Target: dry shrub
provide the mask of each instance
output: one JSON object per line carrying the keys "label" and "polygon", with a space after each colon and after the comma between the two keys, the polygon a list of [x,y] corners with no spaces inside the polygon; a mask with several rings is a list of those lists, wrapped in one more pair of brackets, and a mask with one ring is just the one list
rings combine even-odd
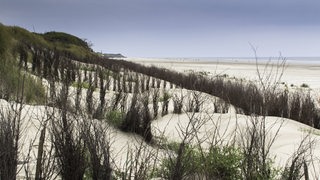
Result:
{"label": "dry shrub", "polygon": [[184,97],[181,89],[179,96],[178,94],[176,94],[174,95],[172,99],[173,99],[173,103],[174,107],[173,113],[180,114],[182,113],[183,103]]}
{"label": "dry shrub", "polygon": [[148,106],[149,98],[149,93],[145,93],[147,94],[135,94],[133,95],[130,107],[124,119],[120,128],[122,130],[126,132],[132,132],[136,133],[140,135],[144,138],[146,142],[151,142],[152,138],[151,127],[151,121],[152,119],[149,110]]}

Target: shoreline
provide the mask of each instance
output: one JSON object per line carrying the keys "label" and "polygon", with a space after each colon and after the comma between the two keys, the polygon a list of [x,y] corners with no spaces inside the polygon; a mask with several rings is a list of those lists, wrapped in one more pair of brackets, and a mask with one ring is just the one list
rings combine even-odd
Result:
{"label": "shoreline", "polygon": [[[219,59],[219,58],[214,59],[214,58],[210,59],[204,58],[205,59],[197,58],[146,58],[142,58],[136,57],[132,58],[128,57],[129,58],[124,58],[124,60],[141,63],[162,63],[160,64],[171,63],[192,64],[221,64],[219,63],[226,64],[230,64],[249,65],[256,64],[256,62],[254,58],[249,59],[235,58],[234,59],[224,58]],[[320,67],[320,57],[319,60],[304,60],[306,61],[301,60],[285,59],[286,64],[292,66],[305,66]],[[269,59],[264,58],[258,59],[258,64],[261,65],[266,65],[267,63],[272,64],[277,64],[278,62],[282,62],[282,60],[274,59],[269,60]]]}
{"label": "shoreline", "polygon": [[[191,70],[197,72],[207,72],[211,74],[226,74],[230,76],[252,80],[257,79],[257,66],[256,62],[252,61],[226,60],[213,61],[209,61],[186,59],[163,59],[141,58],[126,58],[126,60],[138,63],[149,66],[154,66],[166,68],[170,70],[174,70],[180,72],[187,72]],[[320,90],[320,63],[312,63],[314,64],[300,62],[292,63],[292,61],[287,62],[280,82],[285,82],[288,86],[293,85],[299,87],[303,84],[307,84],[311,88],[315,90]],[[266,72],[271,72],[275,73],[276,69],[276,65],[272,60],[269,67]],[[265,69],[266,62],[261,61],[257,64],[261,73]],[[272,69],[271,64],[275,65]]]}

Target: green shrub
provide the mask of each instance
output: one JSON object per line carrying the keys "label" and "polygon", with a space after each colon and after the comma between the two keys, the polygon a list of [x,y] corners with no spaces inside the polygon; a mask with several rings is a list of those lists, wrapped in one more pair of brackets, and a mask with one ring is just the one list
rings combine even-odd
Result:
{"label": "green shrub", "polygon": [[164,92],[163,96],[159,98],[159,102],[165,102],[169,100],[172,96],[167,92]]}
{"label": "green shrub", "polygon": [[29,32],[29,31],[23,28],[16,26],[12,26],[14,27],[8,27],[8,28],[10,31],[11,36],[16,40],[21,42],[24,43],[34,46],[39,47],[46,48],[50,47],[50,44],[42,37],[38,34]]}
{"label": "green shrub", "polygon": [[[183,154],[182,152],[181,159],[182,169],[176,169],[176,165],[178,160],[178,157],[171,157],[163,159],[159,168],[155,170],[153,177],[161,177],[167,179],[172,179],[172,174],[176,171],[181,171],[181,172],[184,176],[192,174],[194,174],[200,171],[200,169],[199,169],[201,161],[199,161],[199,157],[200,157],[199,151],[186,144],[185,143],[183,150]],[[167,149],[172,151],[178,154],[179,149],[180,147],[180,143],[173,142],[168,144],[167,145]]]}
{"label": "green shrub", "polygon": [[6,56],[6,61],[0,67],[0,97],[7,99],[16,100],[17,96],[23,96],[25,103],[32,104],[44,104],[46,96],[45,90],[42,84],[41,85],[41,80],[37,80],[28,74],[22,72],[17,66],[17,64],[11,56]]}
{"label": "green shrub", "polygon": [[94,66],[86,65],[81,65],[80,68],[80,70],[84,71],[88,71],[93,72],[94,71],[95,73],[96,69]]}
{"label": "green shrub", "polygon": [[305,88],[309,88],[309,85],[305,83],[303,83],[303,85],[302,83],[300,87]]}
{"label": "green shrub", "polygon": [[71,86],[77,88],[75,87],[80,87],[84,89],[89,89],[90,85],[88,82],[84,82],[78,83],[80,82],[73,82]]}
{"label": "green shrub", "polygon": [[[240,168],[243,157],[241,151],[233,147],[212,147],[207,151],[202,151],[198,148],[193,147],[189,145],[184,145],[184,149],[182,154],[181,161],[183,169],[182,169],[184,177],[188,176],[191,177],[197,175],[204,176],[208,178],[221,179],[241,179],[241,168]],[[177,157],[171,157],[163,160],[159,168],[155,172],[154,177],[170,178],[173,171],[176,171],[175,167],[177,159]],[[180,147],[180,143],[168,143],[167,148],[177,153]]]}
{"label": "green shrub", "polygon": [[18,95],[20,98],[22,95],[25,103],[40,104],[44,104],[46,95],[44,87],[42,86],[41,82],[36,80],[28,74],[22,72],[18,67],[18,63],[16,60],[16,55],[14,50],[16,47],[19,41],[25,43],[27,42],[32,43],[37,43],[41,46],[44,42],[42,38],[36,38],[35,34],[30,33],[26,30],[22,28],[16,27],[7,27],[0,24],[0,64],[1,62],[0,71],[0,98],[4,98],[9,100],[16,100]]}
{"label": "green shrub", "polygon": [[46,99],[46,92],[41,82],[41,80],[36,80],[30,76],[26,76],[24,84],[25,85],[24,90],[25,88],[25,97],[26,103],[33,104],[44,104]]}
{"label": "green shrub", "polygon": [[108,122],[112,125],[116,127],[120,127],[122,125],[125,115],[124,113],[120,111],[114,110],[115,111],[110,111],[106,113],[106,118]]}
{"label": "green shrub", "polygon": [[78,46],[83,47],[87,49],[91,49],[90,48],[87,42],[77,37],[70,34],[65,33],[61,32],[57,32],[51,31],[53,32],[47,32],[41,35],[47,40],[47,41],[56,43],[57,42],[67,45],[73,44]]}
{"label": "green shrub", "polygon": [[0,58],[4,58],[4,54],[7,50],[10,42],[10,37],[5,26],[1,25],[0,26]]}
{"label": "green shrub", "polygon": [[[61,55],[67,54],[76,59],[83,59],[94,55],[86,42],[74,36],[64,33],[56,33],[54,32],[43,34],[32,33],[23,28],[15,26],[5,26],[1,24],[0,25],[0,98],[10,99],[13,100],[17,98],[17,95],[23,95],[25,103],[44,103],[45,99],[45,90],[40,81],[38,81],[27,73],[23,72],[18,66],[17,57],[19,57],[19,47],[22,46],[26,47],[27,59],[28,62],[32,62],[32,49],[36,49],[42,52],[50,49],[56,51]],[[81,83],[82,88],[87,88],[89,87],[88,83]],[[78,86],[78,84],[73,84],[73,86]],[[39,60],[43,62],[43,59]]]}
{"label": "green shrub", "polygon": [[202,168],[209,177],[216,177],[219,179],[240,179],[241,177],[240,168],[242,159],[242,155],[240,151],[237,149],[233,147],[221,147],[223,148],[215,147],[211,147],[208,153],[205,154],[204,163]]}

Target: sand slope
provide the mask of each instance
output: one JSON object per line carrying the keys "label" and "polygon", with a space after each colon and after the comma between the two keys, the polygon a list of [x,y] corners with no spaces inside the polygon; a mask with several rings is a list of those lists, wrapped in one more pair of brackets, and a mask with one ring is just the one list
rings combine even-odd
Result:
{"label": "sand slope", "polygon": [[[234,142],[241,147],[240,142],[244,136],[245,129],[251,125],[253,117],[231,113],[226,114],[201,112],[203,113],[184,113],[179,115],[175,114],[169,114],[163,117],[160,117],[152,122],[152,130],[155,136],[161,136],[165,138],[170,142],[177,142],[181,141],[182,133],[180,132],[185,132],[188,126],[188,132],[193,130],[188,124],[192,119],[193,127],[197,127],[197,131],[193,132],[203,141],[201,144],[204,148],[208,146],[210,142],[215,142],[218,144],[226,144]],[[303,138],[307,137],[306,143],[312,142],[312,151],[307,153],[306,158],[309,163],[310,173],[314,178],[319,177],[320,162],[320,147],[319,143],[320,137],[320,131],[307,126],[298,122],[288,119],[284,119],[276,117],[266,117],[265,119],[258,117],[259,121],[264,120],[266,125],[266,129],[270,130],[267,136],[269,141],[277,134],[276,140],[271,147],[270,157],[274,157],[275,165],[284,166],[298,148]],[[144,146],[144,154],[138,159],[142,160],[151,154],[158,154],[153,157],[162,158],[165,152],[145,143],[140,137],[131,133],[124,133],[110,126],[107,132],[111,145],[111,152],[114,168],[121,170],[125,170],[125,165],[128,159],[134,157],[136,150],[140,147]],[[30,152],[30,165],[29,170],[32,176],[34,172],[39,134],[39,129],[40,125],[46,118],[46,113],[50,108],[43,106],[35,106],[25,105],[22,110],[22,136],[20,142],[21,153],[19,158],[22,160],[27,158]],[[9,103],[3,100],[0,100],[1,113],[7,111],[10,104],[16,105],[14,103]],[[25,177],[23,167],[19,166],[22,168],[19,173],[20,178]],[[194,137],[189,143],[198,143]],[[50,144],[50,138],[48,138],[46,143]],[[280,127],[279,134],[276,133]],[[31,152],[28,151],[31,146]]]}

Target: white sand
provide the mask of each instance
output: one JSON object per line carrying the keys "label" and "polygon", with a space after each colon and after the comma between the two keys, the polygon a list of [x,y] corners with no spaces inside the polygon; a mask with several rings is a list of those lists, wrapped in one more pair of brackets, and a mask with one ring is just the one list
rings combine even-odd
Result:
{"label": "white sand", "polygon": [[[200,125],[195,133],[203,142],[201,143],[203,147],[208,147],[209,142],[213,139],[220,140],[217,144],[226,144],[231,141],[235,136],[237,141],[240,141],[244,134],[240,131],[251,125],[250,124],[251,117],[242,115],[237,115],[232,113],[224,114],[213,114],[209,112],[207,112],[193,114],[189,113],[184,113],[180,115],[172,114],[171,113],[152,122],[152,130],[155,136],[164,136],[170,142],[174,141],[178,143],[181,139],[181,132],[185,131],[190,119],[194,119],[194,126]],[[298,147],[302,139],[308,135],[309,139],[316,140],[312,150],[312,156],[306,156],[307,159],[312,159],[309,170],[313,178],[319,177],[320,164],[319,160],[320,152],[320,130],[316,130],[298,122],[287,119],[283,119],[275,117],[267,117],[265,120],[267,129],[272,127],[268,136],[268,140],[275,135],[278,128],[281,128],[274,143],[271,148],[270,157],[275,157],[275,165],[284,166]],[[110,135],[111,149],[114,167],[120,170],[125,168],[124,166],[131,152],[135,154],[137,148],[143,146],[145,150],[140,160],[148,156],[159,153],[158,157],[163,157],[163,151],[159,151],[158,149],[147,144],[138,136],[131,133],[124,133],[109,126],[108,134]],[[36,154],[39,136],[38,131],[40,124],[45,117],[46,107],[42,106],[30,106],[28,105],[23,108],[22,114],[23,120],[23,135],[20,142],[21,152],[21,157],[26,157],[30,146],[32,146],[30,164],[31,162],[30,171],[34,173],[34,167],[36,159]],[[2,110],[7,108],[9,103],[1,99],[0,106]],[[24,177],[24,170],[19,172],[19,177]],[[194,137],[190,142],[197,142]],[[189,132],[193,129],[189,127]],[[312,166],[316,168],[311,169]],[[50,138],[48,138],[48,144]]]}
{"label": "white sand", "polygon": [[[230,77],[242,78],[255,81],[258,80],[257,66],[254,61],[239,61],[235,60],[221,61],[207,61],[184,59],[179,59],[175,60],[169,59],[143,58],[127,58],[126,60],[138,63],[148,66],[153,66],[166,68],[171,70],[180,72],[187,73],[191,71],[196,72],[207,72],[209,76],[222,75],[226,74]],[[306,91],[310,91],[312,96],[315,100],[317,107],[320,108],[320,63],[305,63],[301,62],[297,63],[291,61],[287,63],[282,75],[279,83],[285,83],[289,89]],[[281,73],[281,68],[277,71],[276,66],[269,66],[266,70],[267,76],[271,71],[273,76],[273,80],[278,79],[279,75],[280,74],[276,75],[277,72]],[[261,75],[264,73],[265,63],[257,64]],[[307,84],[310,88],[303,88],[299,87],[303,84]]]}
{"label": "white sand", "polygon": [[[281,126],[281,128],[274,143],[271,148],[271,157],[275,157],[275,165],[284,166],[293,153],[298,147],[302,139],[307,135],[316,142],[312,150],[312,157],[308,156],[305,158],[312,159],[312,164],[309,165],[312,179],[316,179],[320,177],[320,147],[319,143],[320,139],[320,131],[312,128],[300,123],[287,119],[283,119],[276,117],[265,117],[266,127],[272,127],[268,136],[269,138],[276,134],[277,129]],[[201,143],[203,147],[208,147],[209,142],[215,137],[219,144],[227,144],[235,137],[238,145],[243,135],[242,130],[250,125],[251,116],[237,115],[233,110],[227,114],[213,113],[213,108],[212,103],[216,98],[203,93],[202,96],[205,101],[202,107],[202,112],[194,114],[193,119],[195,119],[193,126],[200,125],[195,133],[203,142]],[[226,74],[232,76],[254,79],[256,78],[256,64],[219,62],[220,63],[200,62],[165,62],[160,60],[140,59],[130,59],[133,61],[142,63],[148,65],[155,65],[160,67],[164,67],[182,72],[190,70],[210,72],[211,75],[218,74]],[[129,155],[142,145],[145,149],[145,153],[141,159],[150,155],[159,153],[159,158],[163,157],[164,152],[147,144],[138,136],[131,133],[124,133],[110,126],[108,132],[111,144],[111,149],[114,167],[120,170],[126,169],[124,166]],[[39,135],[38,129],[45,118],[46,107],[42,106],[28,106],[23,107],[23,136],[20,142],[22,157],[26,157],[31,142],[31,171],[34,171],[35,157],[37,150]],[[192,114],[188,113],[184,113],[180,115],[172,114],[172,100],[169,105],[169,114],[152,122],[152,130],[155,136],[162,136],[169,141],[181,141],[181,131],[184,131],[190,121]],[[286,70],[282,81],[299,85],[306,82],[313,89],[320,89],[319,73],[320,67],[308,65],[290,65]],[[172,94],[181,92],[187,97],[189,91],[176,89],[168,91]],[[9,103],[0,99],[0,107],[8,107]],[[82,106],[84,106],[85,96],[85,90],[82,91]],[[113,92],[109,91],[106,98],[110,102]],[[70,96],[75,96],[75,89],[71,87]],[[94,96],[97,101],[99,96],[98,92],[94,92]],[[24,171],[22,170],[19,175],[23,178]],[[195,139],[189,141],[195,143]],[[71,102],[73,103],[72,97]]]}
{"label": "white sand", "polygon": [[[123,171],[127,168],[126,165],[131,164],[127,162],[135,163],[137,159],[139,161],[144,161],[145,157],[151,158],[150,163],[153,163],[157,157],[163,157],[164,151],[149,145],[139,136],[135,134],[131,133],[125,133],[105,123],[104,122],[104,126],[108,126],[106,131],[107,135],[107,140],[109,141],[111,148],[110,147],[111,157],[111,164],[115,170]],[[52,112],[52,108],[48,108],[44,106],[37,106],[23,105],[21,113],[21,136],[19,140],[19,158],[18,173],[17,179],[25,179],[25,168],[28,167],[21,162],[29,161],[28,166],[29,177],[34,177],[40,133],[40,131],[42,128],[41,124],[47,119],[46,112]],[[0,99],[0,115],[6,117],[11,110],[16,110],[19,105],[17,107],[17,104],[12,102],[10,103],[4,100]],[[47,129],[46,136],[45,147],[49,148],[51,144],[51,137],[49,133],[51,130],[50,124]],[[136,159],[136,154],[139,147],[141,152],[141,157]],[[100,123],[102,121],[94,120],[96,123]],[[78,119],[82,119],[80,116]],[[158,156],[154,156],[156,153]]]}
{"label": "white sand", "polygon": [[[309,171],[312,179],[316,179],[320,177],[320,158],[319,160],[320,152],[320,131],[295,121],[276,117],[266,117],[265,121],[266,123],[266,129],[270,130],[267,135],[267,143],[270,143],[274,136],[276,137],[275,141],[272,145],[270,151],[270,158],[274,158],[275,166],[284,167],[291,159],[293,155],[297,150],[302,140],[307,137],[306,144],[313,144],[312,150],[308,151],[305,159],[310,162]],[[203,147],[206,148],[210,143],[214,142],[220,145],[225,145],[232,142],[235,138],[237,144],[241,147],[241,142],[246,139],[245,132],[246,128],[251,126],[252,118],[249,116],[229,114],[216,114],[198,113],[193,116],[197,127],[201,118],[203,124],[195,133],[200,140]],[[193,114],[188,114],[174,115],[170,114],[163,117],[152,123],[155,135],[163,135],[167,138],[169,142],[180,142],[182,139],[182,134],[188,130],[190,133],[193,129],[187,126]],[[195,137],[191,142],[197,144],[198,142]],[[280,127],[280,131],[277,135],[277,131]],[[311,143],[312,140],[315,143]]]}
{"label": "white sand", "polygon": [[[211,75],[222,74],[227,74],[230,76],[234,76],[238,78],[244,78],[248,79],[253,80],[257,78],[257,68],[255,62],[244,62],[233,60],[235,61],[204,61],[196,60],[192,61],[188,60],[179,60],[173,61],[166,59],[139,58],[138,58],[127,58],[127,60],[134,62],[140,63],[146,65],[152,65],[169,69],[181,72],[185,72],[190,70],[199,71],[210,72]],[[320,64],[298,64],[288,63],[282,78],[282,82],[285,82],[289,85],[293,84],[299,86],[304,83],[308,84],[310,87],[315,89],[320,88]],[[264,64],[260,64],[259,67],[260,71],[263,71]],[[275,69],[272,71],[275,72]]]}

